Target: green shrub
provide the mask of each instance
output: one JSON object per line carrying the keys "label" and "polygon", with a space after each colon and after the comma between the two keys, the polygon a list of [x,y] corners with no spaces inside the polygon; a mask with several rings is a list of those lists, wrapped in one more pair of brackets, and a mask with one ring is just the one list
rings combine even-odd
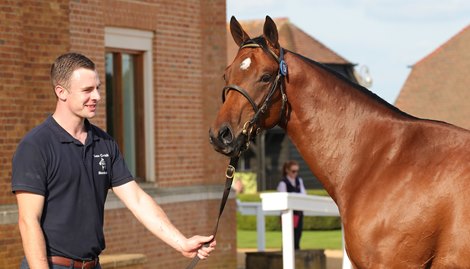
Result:
{"label": "green shrub", "polygon": [[324,216],[325,217],[311,216],[304,216],[304,219],[303,230],[332,230],[341,229],[341,221],[340,217]]}
{"label": "green shrub", "polygon": [[266,231],[280,231],[282,230],[281,225],[281,217],[279,216],[265,216],[265,227]]}
{"label": "green shrub", "polygon": [[250,194],[242,193],[244,194],[238,194],[236,198],[243,202],[261,202],[261,199],[259,193]]}
{"label": "green shrub", "polygon": [[[304,216],[304,230],[332,230],[341,229],[341,221],[339,217],[330,217]],[[242,215],[237,211],[237,228],[241,230],[256,230],[256,216],[252,216]],[[281,223],[280,216],[265,216],[265,223],[266,231],[281,231]],[[260,202],[261,200],[258,192],[254,194],[241,194],[237,195],[237,199],[244,202]],[[328,196],[327,192],[324,190],[309,190],[306,192],[310,195],[317,195]]]}
{"label": "green shrub", "polygon": [[[329,217],[305,216],[303,230],[332,230],[341,229],[341,221],[339,217]],[[241,230],[256,230],[256,216],[241,215],[241,214],[237,212],[237,228]],[[265,216],[265,227],[266,231],[281,231],[281,220],[280,216]]]}
{"label": "green shrub", "polygon": [[256,194],[257,192],[257,186],[256,173],[250,172],[236,172],[234,176],[234,183],[237,181],[241,181],[243,188],[242,194],[243,193],[252,194]]}

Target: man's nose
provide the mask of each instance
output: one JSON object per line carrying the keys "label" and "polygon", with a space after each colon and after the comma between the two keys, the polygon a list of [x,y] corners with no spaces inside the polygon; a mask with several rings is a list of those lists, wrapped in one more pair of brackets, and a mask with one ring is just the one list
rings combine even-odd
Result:
{"label": "man's nose", "polygon": [[98,88],[95,88],[92,93],[92,99],[99,101],[100,101],[101,97],[100,93]]}

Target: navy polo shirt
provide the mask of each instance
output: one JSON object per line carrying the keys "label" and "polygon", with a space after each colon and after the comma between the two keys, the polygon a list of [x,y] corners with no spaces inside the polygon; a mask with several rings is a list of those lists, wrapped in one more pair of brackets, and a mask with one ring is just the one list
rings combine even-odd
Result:
{"label": "navy polo shirt", "polygon": [[50,115],[46,121],[29,132],[19,144],[13,157],[12,170],[12,191],[25,191],[45,196],[45,202],[41,222],[45,238],[48,256],[62,256],[77,259],[85,259],[96,258],[105,247],[105,243],[103,230],[104,206],[109,188],[121,185],[133,180],[115,141],[105,132],[85,120],[85,125],[88,131],[87,138],[84,145],[64,130]]}

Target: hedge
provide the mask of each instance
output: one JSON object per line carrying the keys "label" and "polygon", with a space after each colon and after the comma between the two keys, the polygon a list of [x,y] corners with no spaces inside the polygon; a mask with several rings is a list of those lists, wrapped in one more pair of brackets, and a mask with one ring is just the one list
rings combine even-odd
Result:
{"label": "hedge", "polygon": [[[334,230],[341,229],[341,222],[340,217],[330,217],[304,216],[304,223],[303,230]],[[256,230],[256,216],[242,215],[237,211],[237,228],[241,230]],[[265,221],[266,231],[281,231],[281,225],[280,216],[266,216]],[[240,194],[236,196],[240,201],[247,202],[256,202],[261,201],[259,194]],[[323,190],[309,190],[308,194],[320,195],[327,196],[328,194]]]}

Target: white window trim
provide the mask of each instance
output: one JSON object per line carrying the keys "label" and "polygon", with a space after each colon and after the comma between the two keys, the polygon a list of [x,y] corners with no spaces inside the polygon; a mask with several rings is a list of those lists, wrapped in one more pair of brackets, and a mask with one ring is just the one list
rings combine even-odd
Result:
{"label": "white window trim", "polygon": [[146,177],[146,181],[155,181],[155,153],[154,144],[154,118],[153,85],[153,68],[152,53],[154,32],[149,31],[137,30],[133,29],[112,27],[105,27],[105,46],[108,48],[129,49],[134,50],[143,51],[144,99],[144,111],[145,117],[144,126],[145,137]]}

